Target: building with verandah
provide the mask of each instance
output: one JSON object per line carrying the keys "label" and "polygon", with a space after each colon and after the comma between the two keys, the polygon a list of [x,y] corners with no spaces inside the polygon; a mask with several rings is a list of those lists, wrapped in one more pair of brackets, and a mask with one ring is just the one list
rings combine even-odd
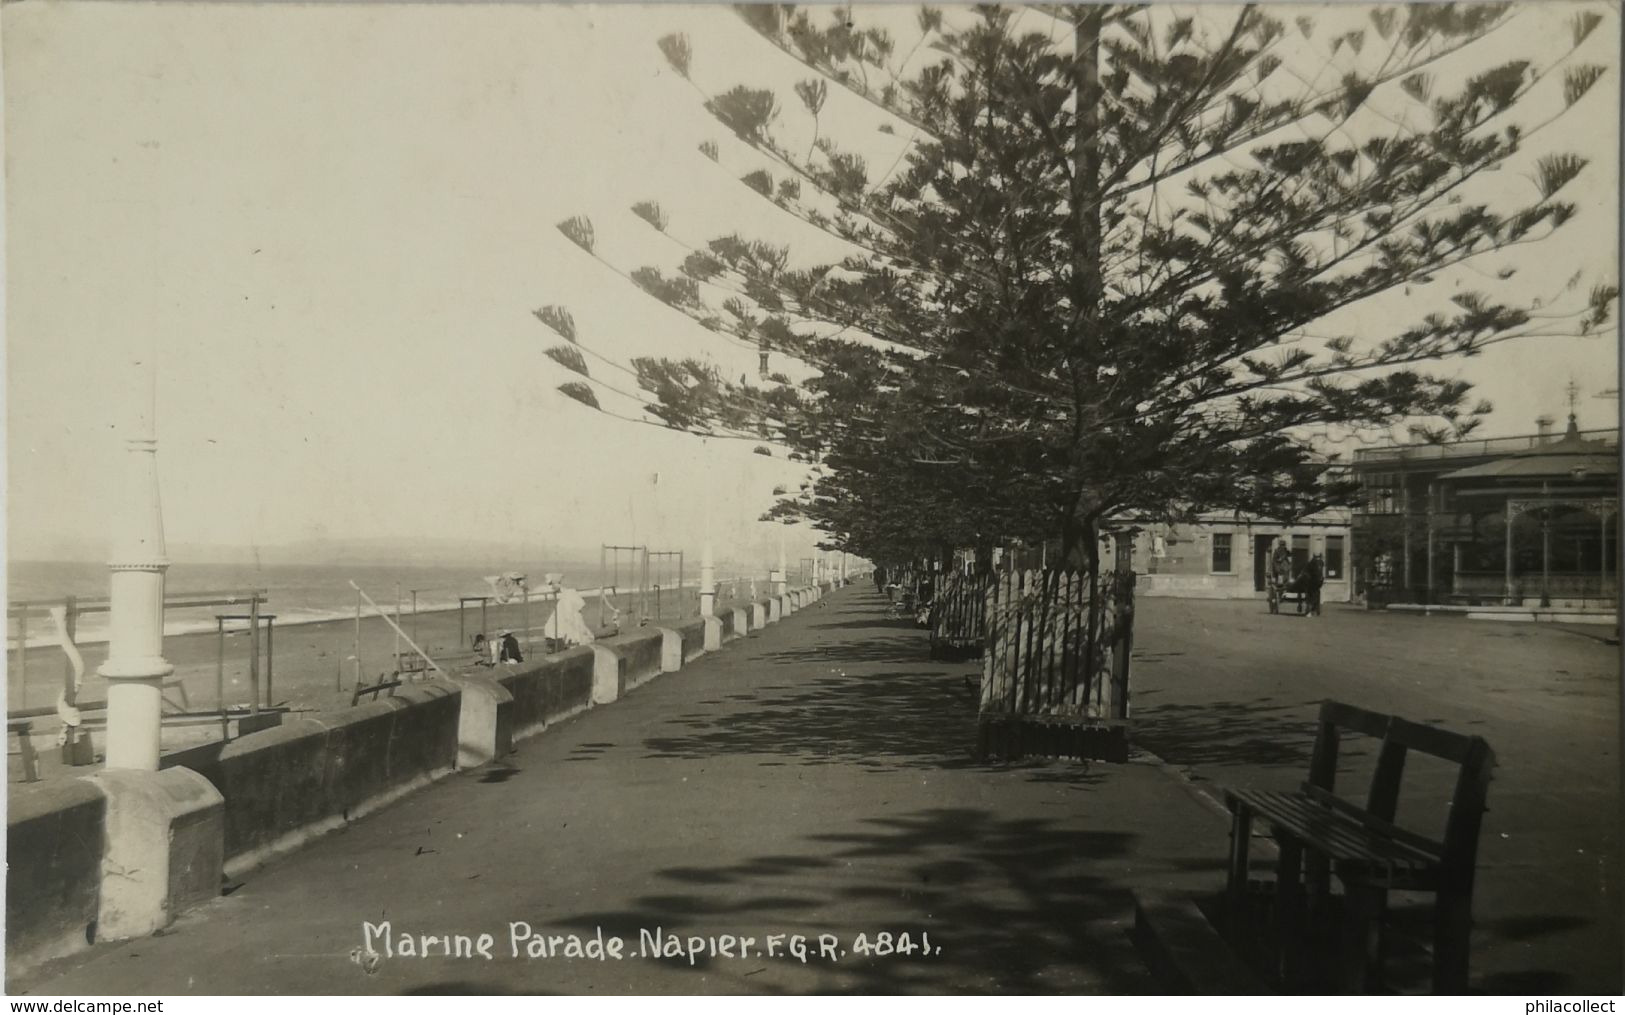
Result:
{"label": "building with verandah", "polygon": [[1355,590],[1375,601],[1484,605],[1613,609],[1618,596],[1618,486],[1620,471],[1618,429],[1581,431],[1572,412],[1562,436],[1552,435],[1544,418],[1537,434],[1439,444],[1399,444],[1356,451],[1352,465],[1363,494],[1353,514]]}

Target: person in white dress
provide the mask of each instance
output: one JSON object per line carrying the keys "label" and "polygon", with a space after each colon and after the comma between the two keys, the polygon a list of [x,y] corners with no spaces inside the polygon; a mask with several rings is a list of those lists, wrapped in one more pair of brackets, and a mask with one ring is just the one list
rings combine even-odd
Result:
{"label": "person in white dress", "polygon": [[547,622],[546,633],[567,645],[574,646],[589,644],[594,641],[593,631],[584,620],[582,615],[587,603],[577,590],[569,587],[559,587],[557,595],[554,617]]}

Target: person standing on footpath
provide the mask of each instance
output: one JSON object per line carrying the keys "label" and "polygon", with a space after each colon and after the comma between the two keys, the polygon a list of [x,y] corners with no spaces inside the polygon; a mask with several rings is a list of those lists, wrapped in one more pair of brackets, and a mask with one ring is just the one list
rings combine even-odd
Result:
{"label": "person standing on footpath", "polygon": [[1321,590],[1325,580],[1325,565],[1322,555],[1317,553],[1311,558],[1306,571],[1306,578],[1304,594],[1307,601],[1307,611],[1309,616],[1321,616]]}

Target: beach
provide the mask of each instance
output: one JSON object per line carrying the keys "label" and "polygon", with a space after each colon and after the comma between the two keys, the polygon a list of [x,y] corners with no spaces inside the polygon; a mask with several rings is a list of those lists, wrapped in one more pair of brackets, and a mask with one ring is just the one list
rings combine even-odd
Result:
{"label": "beach", "polygon": [[[257,700],[299,714],[315,714],[351,706],[358,675],[364,684],[374,684],[394,673],[397,643],[404,655],[412,652],[387,620],[375,615],[353,618],[272,625],[268,647],[262,639]],[[254,699],[248,632],[241,625],[222,639],[213,631],[166,636],[163,653],[176,670],[165,682],[162,750],[169,752],[221,739],[220,725],[214,717],[223,702],[228,709],[246,710]],[[32,712],[30,738],[38,755],[42,779],[79,771],[62,765],[56,743],[61,724],[54,707],[68,666],[61,648],[37,646],[28,650],[27,683],[22,682],[15,649],[8,653],[8,711],[13,717]],[[471,604],[461,613],[455,608],[402,613],[400,629],[449,674],[477,661],[469,642],[482,629],[479,604]],[[545,653],[552,603],[547,599],[487,605],[484,630],[490,637],[512,630],[527,658]],[[80,645],[86,671],[76,699],[87,706],[85,720],[99,757],[103,747],[106,683],[95,672],[107,654],[105,642]],[[601,614],[597,589],[581,590],[588,603],[582,619],[602,638],[637,626],[638,592],[613,594]],[[682,590],[662,590],[658,603],[652,590],[645,598],[648,625],[683,622],[698,616],[698,588],[692,582]],[[749,580],[717,582],[717,610],[749,600]],[[23,781],[19,745],[15,736],[8,745],[8,780]],[[230,737],[238,736],[235,715],[229,725]],[[766,595],[769,584],[757,581],[758,594]],[[407,679],[436,679],[432,672]]]}
{"label": "beach", "polygon": [[[395,652],[411,655],[408,638],[444,668],[474,661],[470,640],[482,630],[482,610],[476,602],[466,607],[403,613],[399,622],[404,638],[382,617],[372,615],[290,624],[274,622],[261,635],[258,701],[299,711],[321,711],[349,705],[358,672],[367,684],[395,670]],[[251,646],[246,624],[238,623],[222,637],[213,631],[166,636],[164,654],[176,670],[164,686],[167,712],[216,711],[223,701],[227,707],[247,707],[252,700]],[[26,675],[15,650],[8,653],[8,712],[13,714],[54,706],[68,665],[60,647],[36,645],[28,650]],[[483,632],[492,637],[509,630],[539,653],[551,632],[552,600],[535,597],[528,602],[486,605]],[[698,590],[692,582],[687,588],[644,595],[648,623],[677,622],[698,616]],[[106,684],[95,672],[106,656],[106,643],[79,644],[86,671],[76,699],[85,703],[106,701]],[[603,636],[617,632],[615,611],[601,607],[597,590],[582,590],[588,602],[582,619]],[[619,612],[619,628],[636,623],[638,593],[625,591],[607,598]],[[735,599],[733,582],[718,583],[718,607]],[[749,582],[739,582],[737,597],[749,597]]]}

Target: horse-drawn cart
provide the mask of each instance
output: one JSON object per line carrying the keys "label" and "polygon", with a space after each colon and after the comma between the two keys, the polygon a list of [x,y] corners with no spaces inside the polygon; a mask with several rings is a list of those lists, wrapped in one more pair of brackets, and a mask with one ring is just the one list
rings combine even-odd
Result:
{"label": "horse-drawn cart", "polygon": [[1322,583],[1316,579],[1312,571],[1304,571],[1290,578],[1274,572],[1268,573],[1266,588],[1269,613],[1280,614],[1282,603],[1295,603],[1297,615],[1320,615],[1320,606],[1318,592]]}

